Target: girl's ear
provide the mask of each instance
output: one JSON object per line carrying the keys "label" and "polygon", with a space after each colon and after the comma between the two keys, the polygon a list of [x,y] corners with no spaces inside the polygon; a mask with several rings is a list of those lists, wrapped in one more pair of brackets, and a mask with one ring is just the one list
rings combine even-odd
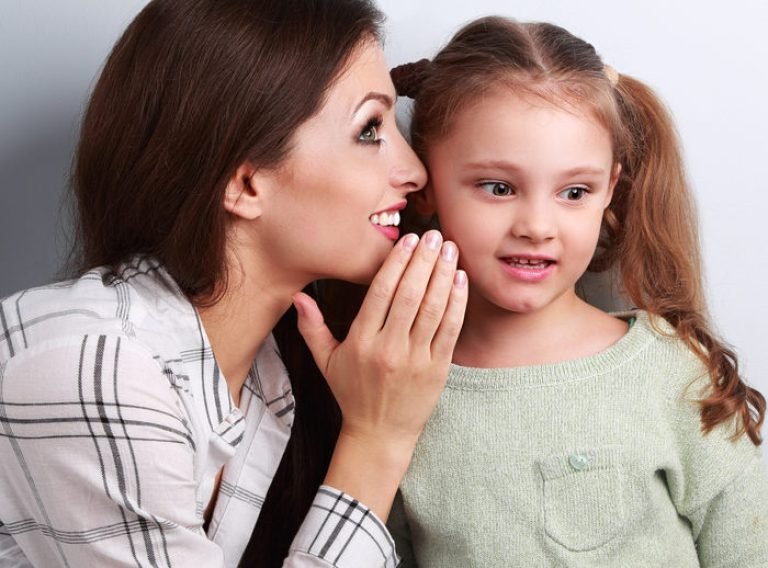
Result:
{"label": "girl's ear", "polygon": [[621,163],[617,162],[614,167],[609,181],[609,185],[607,198],[606,202],[605,207],[608,207],[612,199],[613,193],[620,176],[621,170]]}
{"label": "girl's ear", "polygon": [[434,198],[434,191],[430,183],[426,183],[428,184],[421,190],[411,195],[410,199],[414,204],[417,213],[425,217],[430,217],[436,213],[436,208]]}
{"label": "girl's ear", "polygon": [[225,209],[231,214],[242,219],[251,220],[256,219],[262,215],[265,196],[265,190],[269,182],[268,175],[260,172],[249,163],[245,161],[236,171],[228,181],[225,191],[223,204]]}

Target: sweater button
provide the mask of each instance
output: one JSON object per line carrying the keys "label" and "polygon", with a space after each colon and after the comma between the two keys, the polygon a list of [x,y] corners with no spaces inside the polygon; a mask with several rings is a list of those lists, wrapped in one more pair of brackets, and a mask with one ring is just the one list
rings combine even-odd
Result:
{"label": "sweater button", "polygon": [[572,468],[578,471],[582,471],[587,469],[590,467],[592,460],[590,456],[584,454],[574,453],[569,456],[568,460]]}

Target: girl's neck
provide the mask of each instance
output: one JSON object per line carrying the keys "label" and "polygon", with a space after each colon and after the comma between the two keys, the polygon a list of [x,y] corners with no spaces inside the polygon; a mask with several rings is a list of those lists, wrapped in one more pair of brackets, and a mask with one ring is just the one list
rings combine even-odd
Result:
{"label": "girl's neck", "polygon": [[488,368],[515,367],[557,363],[596,354],[617,342],[628,330],[627,324],[588,304],[574,294],[565,295],[549,305],[537,310],[523,313],[511,312],[477,298],[470,299],[463,329],[454,353],[454,363],[465,366]]}

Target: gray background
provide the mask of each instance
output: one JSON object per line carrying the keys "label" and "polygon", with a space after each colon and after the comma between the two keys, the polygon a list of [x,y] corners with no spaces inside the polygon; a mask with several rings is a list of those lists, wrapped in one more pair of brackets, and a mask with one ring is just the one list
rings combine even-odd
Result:
{"label": "gray background", "polygon": [[[763,333],[768,307],[765,283],[768,278],[768,255],[765,250],[766,205],[768,201],[768,108],[764,101],[768,87],[768,43],[763,39],[768,26],[768,3],[738,0],[726,4],[660,0],[621,3],[614,0],[498,0],[448,1],[379,0],[379,5],[388,16],[387,54],[392,65],[431,55],[464,21],[494,12],[525,20],[555,21],[594,43],[606,61],[622,72],[641,78],[657,89],[675,115],[700,211],[707,289],[712,315],[721,333],[737,348],[745,377],[763,392],[768,391],[768,356]],[[139,0],[0,0],[0,298],[20,288],[44,283],[56,277],[68,248],[68,221],[63,198],[80,117],[89,90],[105,56],[124,27],[146,2]]]}

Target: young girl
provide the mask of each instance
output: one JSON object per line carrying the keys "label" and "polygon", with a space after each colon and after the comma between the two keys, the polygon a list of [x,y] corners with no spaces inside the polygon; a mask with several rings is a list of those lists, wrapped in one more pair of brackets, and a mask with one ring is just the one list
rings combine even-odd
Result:
{"label": "young girl", "polygon": [[[414,146],[429,168],[430,181],[419,203],[423,213],[435,212],[445,236],[458,244],[471,285],[466,321],[456,348],[446,390],[421,437],[390,522],[407,567],[596,566],[764,566],[768,564],[768,476],[757,449],[765,406],[763,397],[739,378],[735,355],[715,335],[707,319],[692,207],[674,129],[663,106],[646,86],[603,65],[592,46],[553,24],[520,24],[502,18],[484,18],[463,28],[432,62],[409,67],[393,75],[415,99],[412,133]],[[637,310],[609,315],[586,303],[576,293],[577,280],[587,271],[617,267],[627,296]]]}

